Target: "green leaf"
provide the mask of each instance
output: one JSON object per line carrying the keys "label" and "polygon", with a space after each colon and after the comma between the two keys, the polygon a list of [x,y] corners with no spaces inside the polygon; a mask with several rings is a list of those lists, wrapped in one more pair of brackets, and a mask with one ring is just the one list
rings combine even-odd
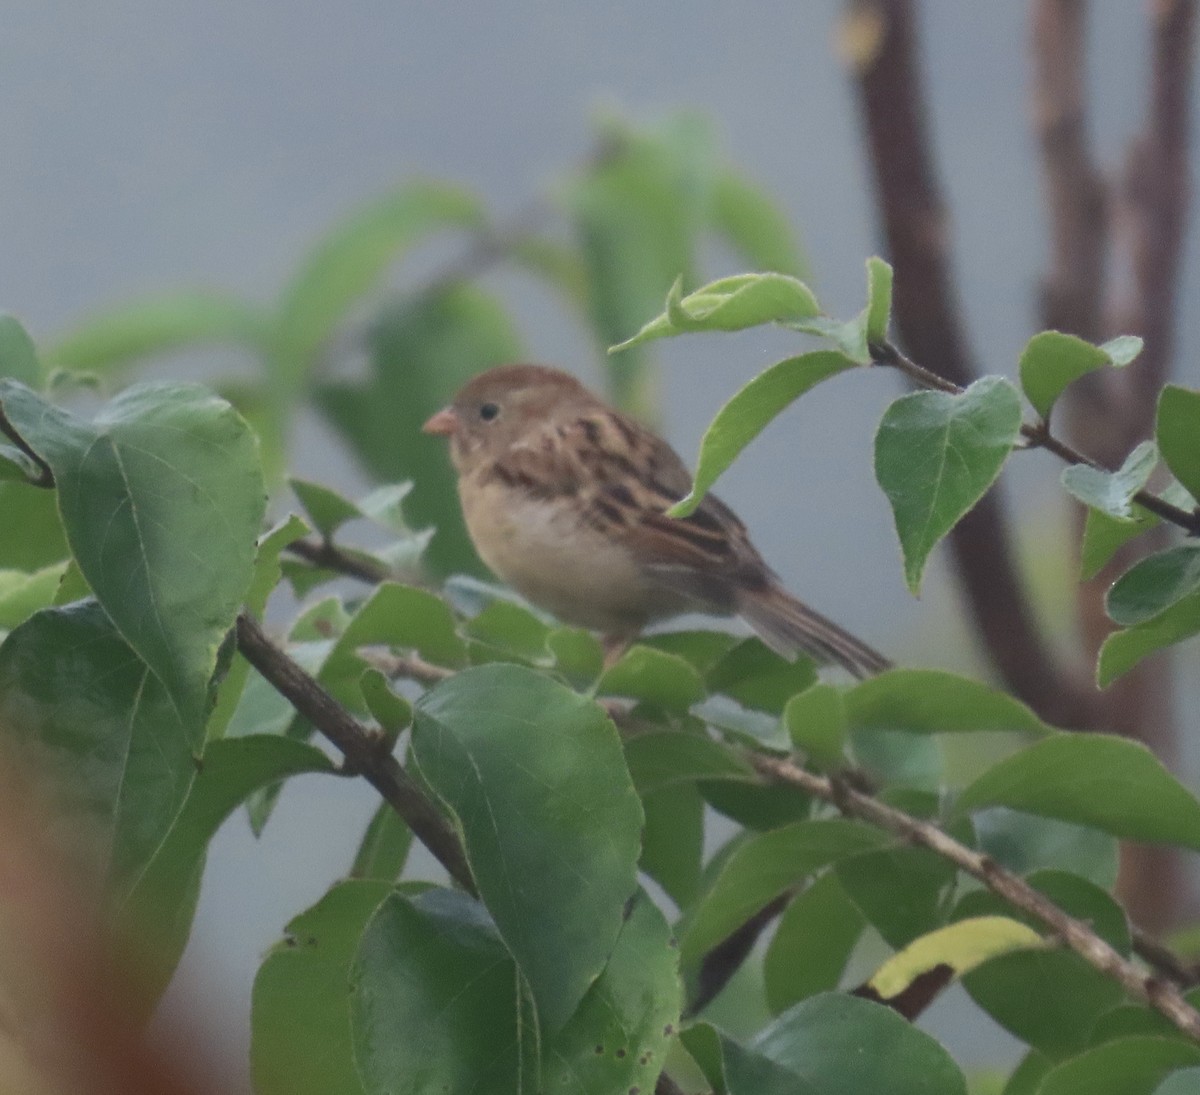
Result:
{"label": "green leaf", "polygon": [[1117,840],[1110,835],[1089,827],[1038,817],[1000,807],[975,813],[973,820],[979,849],[1013,872],[1023,875],[1045,868],[1068,870],[1085,878],[1104,889],[1111,889],[1116,885],[1118,862]]}
{"label": "green leaf", "polygon": [[753,268],[800,276],[804,275],[805,265],[788,220],[776,203],[757,187],[733,171],[724,171],[715,180],[711,215],[713,227],[731,243]]}
{"label": "green leaf", "polygon": [[[308,526],[296,516],[290,516],[259,539],[252,580],[245,596],[245,611],[254,617],[261,617],[269,597],[279,583],[281,573],[280,554],[291,542],[308,532]],[[211,741],[224,736],[238,708],[250,674],[250,664],[239,654],[235,654],[228,671],[220,683],[216,703],[208,719],[206,737]],[[276,704],[283,699],[275,694]],[[282,701],[289,711],[291,705]]]}
{"label": "green leaf", "polygon": [[871,924],[891,947],[898,949],[945,923],[957,875],[953,866],[927,849],[919,848],[885,848],[880,850],[842,859],[834,866],[837,876],[846,892]]}
{"label": "green leaf", "polygon": [[358,684],[367,707],[378,723],[385,736],[393,745],[401,732],[412,723],[412,706],[406,698],[392,690],[385,676],[378,669],[370,668],[360,676]]}
{"label": "green leaf", "polygon": [[1097,682],[1102,689],[1106,687],[1149,655],[1164,647],[1178,643],[1200,633],[1200,591],[1182,599],[1149,621],[1131,628],[1114,632],[1107,637],[1102,645],[1097,665]]}
{"label": "green leaf", "polygon": [[1200,398],[1200,392],[1168,384],[1161,392],[1157,410],[1156,437],[1161,455],[1165,463],[1182,486],[1195,498],[1200,497]]}
{"label": "green leaf", "polygon": [[780,362],[760,374],[737,393],[720,409],[703,436],[694,483],[691,492],[668,511],[670,516],[683,517],[693,512],[712,485],[749,443],[783,410],[805,392],[827,378],[855,366],[854,362],[838,352],[825,350],[812,352]]}
{"label": "green leaf", "polygon": [[782,1014],[744,1049],[722,1034],[721,1047],[728,1095],[862,1095],[866,1092],[886,1092],[890,1095],[966,1095],[966,1080],[945,1049],[938,1042],[883,1005],[841,994],[824,993],[802,1001]]}
{"label": "green leaf", "polygon": [[145,1004],[152,1005],[166,988],[188,941],[208,844],[227,817],[256,790],[301,773],[333,773],[334,765],[320,749],[282,737],[252,736],[213,742],[206,748],[184,806],[121,909],[122,928],[138,942],[139,992],[145,993]]}
{"label": "green leaf", "polygon": [[645,731],[624,740],[625,755],[630,774],[640,795],[644,796],[674,785],[702,779],[727,779],[753,782],[756,778],[753,769],[734,749],[703,734],[690,733],[680,730]]}
{"label": "green leaf", "polygon": [[[627,336],[656,307],[677,276],[690,283],[697,237],[708,220],[715,167],[714,142],[708,121],[685,113],[652,132],[635,132],[619,123],[609,122],[600,136],[600,153],[565,195],[586,268],[591,325],[601,346],[609,346]],[[647,420],[654,420],[657,409],[652,377],[643,353],[627,353],[610,362],[610,392],[616,405]]]}
{"label": "green leaf", "polygon": [[258,970],[253,988],[251,1061],[254,1091],[260,1095],[366,1095],[356,1067],[351,1025],[350,973],[364,928],[392,890],[390,884],[376,881],[358,880],[337,884],[317,904],[288,923],[285,940],[270,952]]}
{"label": "green leaf", "polygon": [[36,610],[49,606],[53,601],[67,569],[67,562],[53,564],[32,573],[15,570],[0,570],[0,632],[12,629],[24,621]]}
{"label": "green leaf", "polygon": [[662,1069],[672,1032],[679,1019],[683,996],[677,972],[677,955],[667,923],[652,902],[643,894],[638,898],[622,928],[606,966],[564,1029],[544,1047],[540,1091],[579,1095],[636,1091],[651,1092]]}
{"label": "green leaf", "polygon": [[[1090,1041],[1096,1020],[1124,998],[1120,986],[1074,953],[1060,947],[1012,952],[993,957],[963,977],[964,986],[980,1006],[1007,1030],[1055,1059],[1079,1050]],[[1122,955],[1129,953],[1129,928],[1123,911],[1108,893],[1075,875],[1060,871],[1043,871],[1029,876],[1028,882],[1069,915],[1087,924]],[[955,910],[955,920],[1004,915],[1042,931],[1044,926],[987,890],[969,892]]]}
{"label": "green leaf", "polygon": [[960,813],[991,805],[1002,805],[1047,817],[1087,825],[1126,839],[1174,844],[1200,850],[1200,802],[1169,773],[1151,752],[1139,743],[1105,734],[1075,733],[1054,736],[1036,743],[993,766],[961,793],[955,808]]}
{"label": "green leaf", "polygon": [[973,680],[940,670],[894,669],[858,683],[845,694],[845,707],[850,726],[857,730],[884,730],[923,734],[977,732],[1019,732],[1041,736],[1053,732],[1029,708],[1008,694]]}
{"label": "green leaf", "polygon": [[412,898],[394,892],[378,906],[363,932],[350,976],[354,1058],[366,1095],[415,1095],[428,1091],[533,1093],[537,1088],[531,1081],[537,1066],[536,1018],[518,970],[481,905],[461,892],[432,889]]}
{"label": "green leaf", "polygon": [[481,227],[484,215],[479,200],[464,190],[441,183],[419,181],[405,184],[360,208],[328,232],[307,257],[291,284],[286,288],[279,305],[275,376],[286,392],[302,389],[320,351],[353,306],[378,285],[384,273],[403,251],[423,237],[445,227]]}
{"label": "green leaf", "polygon": [[410,301],[379,318],[369,334],[370,367],[366,379],[322,384],[316,391],[317,405],[370,476],[381,482],[413,481],[415,487],[405,501],[405,511],[413,527],[438,529],[423,559],[439,574],[461,572],[484,573],[466,532],[457,496],[456,481],[443,438],[422,434],[421,425],[452,398],[458,388],[475,374],[491,366],[521,359],[521,342],[509,316],[492,297],[471,286],[455,285]]}
{"label": "green leaf", "polygon": [[547,654],[547,639],[552,629],[540,618],[523,606],[497,598],[485,606],[481,612],[468,622],[464,629],[467,634],[497,649],[538,662],[544,662]]}
{"label": "green leaf", "polygon": [[1059,331],[1043,331],[1031,338],[1021,353],[1021,385],[1026,397],[1043,419],[1048,419],[1055,402],[1068,385],[1091,372],[1109,365],[1127,365],[1142,351],[1142,340],[1132,335],[1125,335],[1099,346]]}
{"label": "green leaf", "polygon": [[829,871],[819,877],[792,901],[786,909],[768,946],[763,968],[766,995],[771,1011],[777,1014],[793,1004],[820,992],[835,990],[866,925],[866,920],[842,887],[835,872]]}
{"label": "green leaf", "polygon": [[394,808],[384,801],[376,810],[364,834],[350,872],[350,877],[372,879],[387,882],[394,882],[403,870],[412,842],[412,832]]}
{"label": "green leaf", "polygon": [[900,397],[885,412],[875,439],[875,470],[877,479],[891,504],[905,559],[905,574],[910,589],[916,595],[929,553],[986,492],[997,477],[1020,434],[1021,405],[1015,388],[1002,377],[983,377],[959,395],[925,391]]}
{"label": "green leaf", "polygon": [[768,272],[735,275],[712,282],[686,296],[682,296],[682,279],[677,280],[668,294],[665,311],[642,327],[638,333],[609,349],[613,354],[656,339],[685,333],[707,331],[735,331],[765,324],[804,321],[820,315],[820,307],[810,289],[798,279],[788,275]]}
{"label": "green leaf", "polygon": [[893,271],[890,265],[878,257],[872,257],[867,260],[868,284],[868,298],[865,327],[868,346],[886,341],[891,312],[892,300]]}
{"label": "green leaf", "polygon": [[835,771],[844,766],[848,725],[843,693],[829,684],[818,683],[790,699],[784,710],[783,719],[793,745],[804,752],[809,760],[824,770]]}
{"label": "green leaf", "polygon": [[0,567],[33,572],[68,557],[69,551],[56,506],[56,495],[54,491],[35,488],[24,482],[0,482],[0,510],[7,528],[21,528],[21,536],[0,536]]}
{"label": "green leaf", "polygon": [[692,967],[710,950],[769,902],[820,869],[848,855],[877,847],[886,840],[879,832],[861,824],[840,819],[801,821],[751,838],[740,844],[725,862],[710,889],[682,929],[681,956],[685,967]]}
{"label": "green leaf", "polygon": [[701,676],[686,659],[649,647],[638,644],[629,648],[614,665],[604,672],[597,685],[597,694],[626,696],[676,713],[684,713],[693,705],[704,699],[706,692]]}
{"label": "green leaf", "polygon": [[810,659],[802,657],[789,661],[768,648],[757,638],[748,638],[731,647],[707,673],[707,685],[710,692],[719,692],[748,707],[775,715],[781,714],[792,696],[812,686],[818,679],[816,667]]}
{"label": "green leaf", "polygon": [[203,717],[219,646],[235,620],[253,573],[255,546],[265,510],[265,492],[255,439],[230,405],[197,386],[169,384],[139,385],[124,391],[87,424],[12,382],[0,382],[0,398],[12,423],[51,466],[56,476],[60,511],[73,554],[88,584],[124,638],[160,679],[187,722]]}
{"label": "green leaf", "polygon": [[231,295],[196,290],[133,301],[103,314],[74,329],[45,353],[49,366],[96,372],[115,371],[149,358],[204,345],[231,344],[261,351],[266,344],[268,320],[257,308]]}
{"label": "green leaf", "polygon": [[49,803],[67,820],[54,828],[74,861],[91,874],[105,872],[122,893],[139,877],[165,838],[191,787],[203,734],[202,714],[181,711],[149,668],[124,641],[98,603],[85,601],[63,608],[42,610],[11,632],[0,646],[0,721],[18,759],[24,759],[43,786]]}
{"label": "green leaf", "polygon": [[1061,480],[1065,489],[1085,505],[1119,519],[1130,520],[1134,517],[1133,496],[1145,486],[1158,461],[1158,447],[1151,441],[1144,441],[1134,448],[1117,471],[1109,472],[1083,464],[1070,465],[1062,471]]}
{"label": "green leaf", "polygon": [[1142,559],[1122,575],[1110,589],[1106,597],[1106,609],[1110,618],[1120,625],[1128,627],[1149,622],[1176,604],[1200,590],[1200,543],[1186,543]]}
{"label": "green leaf", "polygon": [[660,885],[678,907],[684,908],[694,900],[699,892],[703,871],[705,802],[694,784],[674,783],[642,795],[644,818],[640,869]]}
{"label": "green leaf", "polygon": [[1080,580],[1087,581],[1095,577],[1124,544],[1159,524],[1158,517],[1134,503],[1131,507],[1131,517],[1127,519],[1115,518],[1102,511],[1091,508],[1087,510],[1081,547]]}
{"label": "green leaf", "polygon": [[1196,1095],[1200,1090],[1200,1067],[1192,1067],[1183,1069],[1168,1076],[1154,1091],[1154,1095]]}
{"label": "green leaf", "polygon": [[625,903],[634,890],[642,815],[612,724],[596,705],[537,673],[517,666],[496,664],[465,670],[426,693],[418,703],[411,751],[421,774],[452,814],[482,898],[529,983],[546,1030],[560,1029],[603,966],[619,931]]}
{"label": "green leaf", "polygon": [[1080,1091],[1091,1095],[1152,1095],[1169,1075],[1176,1070],[1200,1064],[1200,1048],[1175,1039],[1140,1036],[1120,1039],[1094,1048],[1058,1065],[1047,1073],[1038,1089],[1039,1095],[1077,1095]]}
{"label": "green leaf", "polygon": [[288,482],[304,510],[321,536],[326,539],[331,539],[339,528],[347,522],[363,516],[358,506],[343,497],[332,489],[319,484],[292,477]]}
{"label": "green leaf", "polygon": [[16,318],[0,312],[0,377],[12,378],[34,389],[41,388],[44,379],[36,348],[30,336]]}

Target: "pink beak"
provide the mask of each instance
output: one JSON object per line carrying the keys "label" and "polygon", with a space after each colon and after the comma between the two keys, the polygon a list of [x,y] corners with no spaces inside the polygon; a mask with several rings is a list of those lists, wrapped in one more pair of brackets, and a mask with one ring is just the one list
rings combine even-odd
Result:
{"label": "pink beak", "polygon": [[458,427],[458,420],[452,408],[448,407],[437,412],[425,422],[422,428],[422,432],[427,434],[448,436],[454,434]]}

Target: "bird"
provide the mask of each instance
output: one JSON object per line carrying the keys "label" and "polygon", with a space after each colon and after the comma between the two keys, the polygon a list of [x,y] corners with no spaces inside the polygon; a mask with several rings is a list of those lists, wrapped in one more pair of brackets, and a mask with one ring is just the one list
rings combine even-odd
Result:
{"label": "bird", "polygon": [[496,366],[473,377],[422,428],[426,434],[447,436],[465,524],[479,556],[492,571],[531,603],[566,623],[602,633],[607,651],[621,651],[650,624],[688,611],[740,616],[772,650],[791,661],[803,653],[819,663],[836,663],[860,680],[892,667],[887,658],[790,594],[751,542],[745,526],[728,506],[709,493],[688,517],[670,517],[666,511],[689,493],[693,481],[685,463],[665,441],[591,392],[570,373],[543,365],[513,364]]}

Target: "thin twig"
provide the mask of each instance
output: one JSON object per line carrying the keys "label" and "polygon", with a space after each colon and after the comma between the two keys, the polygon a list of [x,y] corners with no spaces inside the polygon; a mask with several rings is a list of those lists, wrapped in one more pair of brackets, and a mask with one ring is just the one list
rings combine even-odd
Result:
{"label": "thin twig", "polygon": [[263,677],[342,752],[352,768],[366,778],[403,819],[458,884],[474,895],[477,891],[460,842],[444,816],[390,752],[381,747],[381,742],[336,702],[314,678],[270,641],[257,622],[243,613],[237,620],[238,649]]}
{"label": "thin twig", "polygon": [[287,544],[284,550],[302,559],[316,567],[333,571],[369,584],[378,584],[397,576],[389,568],[366,555],[341,548],[328,539],[302,538]]}
{"label": "thin twig", "polygon": [[786,758],[751,752],[746,755],[758,772],[771,781],[793,786],[835,806],[845,816],[859,819],[891,833],[912,845],[923,846],[984,884],[988,889],[1038,920],[1090,965],[1119,984],[1130,996],[1151,1006],[1191,1039],[1200,1042],[1200,1014],[1185,1000],[1178,987],[1165,978],[1149,975],[1127,960],[1084,923],[1072,917],[1014,873],[998,865],[994,860],[958,842],[940,829],[840,783],[808,772]]}
{"label": "thin twig", "polygon": [[428,685],[437,683],[455,675],[456,670],[430,663],[416,654],[404,656],[395,655],[384,648],[359,648],[359,656],[390,679],[407,679]]}
{"label": "thin twig", "polygon": [[[875,363],[895,367],[919,386],[952,394],[962,394],[963,388],[916,363],[888,341],[871,346]],[[1030,448],[1043,448],[1070,464],[1080,464],[1108,471],[1095,460],[1054,436],[1046,425],[1022,423],[1021,433]],[[1147,510],[1193,535],[1200,535],[1200,510],[1190,512],[1167,502],[1147,490],[1140,490],[1132,496],[1132,500]]]}

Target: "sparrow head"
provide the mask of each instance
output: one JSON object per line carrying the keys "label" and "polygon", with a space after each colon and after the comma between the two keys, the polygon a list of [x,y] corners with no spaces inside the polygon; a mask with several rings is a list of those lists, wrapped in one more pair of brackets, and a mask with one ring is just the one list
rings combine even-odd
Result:
{"label": "sparrow head", "polygon": [[450,437],[452,460],[460,474],[467,472],[481,461],[495,458],[521,442],[530,432],[563,414],[596,404],[596,400],[579,381],[566,372],[538,365],[506,365],[491,369],[475,377],[460,390],[449,405],[432,416],[423,426],[424,433]]}

